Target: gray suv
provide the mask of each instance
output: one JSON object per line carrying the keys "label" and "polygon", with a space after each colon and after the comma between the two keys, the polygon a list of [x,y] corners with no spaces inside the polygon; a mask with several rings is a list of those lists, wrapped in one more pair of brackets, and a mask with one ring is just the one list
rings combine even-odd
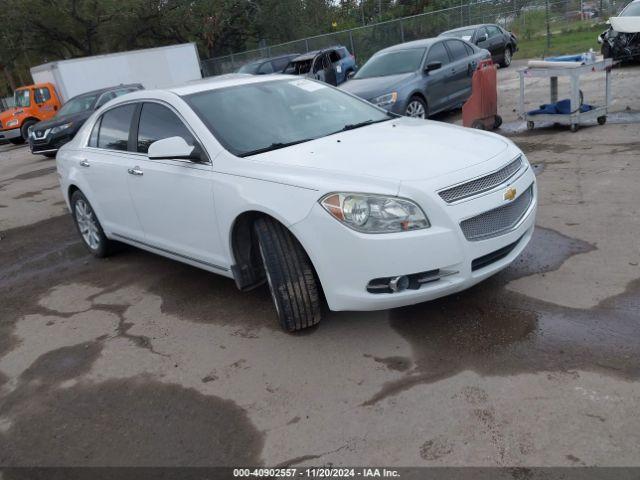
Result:
{"label": "gray suv", "polygon": [[482,60],[491,58],[490,52],[460,39],[434,38],[404,43],[381,50],[369,59],[351,79],[339,87],[368,101],[394,113],[415,117],[424,118],[439,112],[457,108],[463,105],[471,94],[471,78],[478,64]]}

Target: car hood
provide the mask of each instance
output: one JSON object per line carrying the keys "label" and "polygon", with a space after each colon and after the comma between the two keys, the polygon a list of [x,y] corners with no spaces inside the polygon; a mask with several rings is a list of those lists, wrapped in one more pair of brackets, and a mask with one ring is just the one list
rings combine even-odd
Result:
{"label": "car hood", "polygon": [[640,16],[628,16],[626,17],[612,17],[609,19],[612,27],[615,31],[623,33],[633,33],[640,32]]}
{"label": "car hood", "polygon": [[292,167],[305,167],[348,176],[376,177],[382,179],[400,181],[430,179],[470,167],[489,160],[503,153],[509,146],[508,141],[498,135],[439,122],[404,117],[341,133],[251,157],[250,158]]}
{"label": "car hood", "polygon": [[409,73],[379,77],[375,77],[360,79],[354,78],[341,85],[339,88],[345,91],[353,94],[365,99],[369,100],[375,97],[389,93],[395,88],[415,75],[415,71]]}
{"label": "car hood", "polygon": [[37,123],[33,128],[37,130],[43,130],[68,123],[73,123],[75,127],[79,126],[90,117],[93,111],[91,110],[81,112],[62,116],[57,115],[53,118],[48,120]]}

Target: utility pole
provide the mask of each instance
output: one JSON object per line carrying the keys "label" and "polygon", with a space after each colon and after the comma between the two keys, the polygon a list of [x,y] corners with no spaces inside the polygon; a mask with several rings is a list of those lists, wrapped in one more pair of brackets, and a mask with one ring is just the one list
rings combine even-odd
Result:
{"label": "utility pole", "polygon": [[545,4],[546,26],[547,48],[547,50],[550,50],[551,44],[550,20],[549,15],[549,0],[545,0]]}

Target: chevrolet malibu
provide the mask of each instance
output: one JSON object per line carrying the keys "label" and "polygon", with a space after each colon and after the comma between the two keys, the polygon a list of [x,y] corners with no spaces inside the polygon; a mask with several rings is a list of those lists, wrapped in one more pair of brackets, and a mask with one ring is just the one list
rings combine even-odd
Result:
{"label": "chevrolet malibu", "polygon": [[529,242],[534,226],[537,193],[534,175],[525,155],[509,140],[494,134],[426,120],[396,116],[347,93],[316,81],[279,75],[253,77],[232,75],[166,90],[134,92],[111,101],[94,113],[74,138],[60,150],[56,160],[62,189],[84,244],[97,257],[107,256],[116,242],[123,242],[233,279],[241,291],[268,283],[281,327],[291,332],[318,324],[325,302],[331,310],[377,310],[418,303],[463,290],[507,267]]}

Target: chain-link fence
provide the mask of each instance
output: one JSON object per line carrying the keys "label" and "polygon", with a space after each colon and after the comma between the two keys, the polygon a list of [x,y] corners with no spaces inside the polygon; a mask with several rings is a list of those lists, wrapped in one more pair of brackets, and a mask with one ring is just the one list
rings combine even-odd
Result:
{"label": "chain-link fence", "polygon": [[451,0],[451,7],[418,15],[306,38],[261,48],[208,59],[202,61],[204,74],[209,76],[233,72],[245,63],[261,58],[266,58],[288,53],[302,53],[335,45],[346,45],[361,65],[373,54],[382,48],[408,41],[436,36],[444,31],[467,25],[483,23],[495,23],[511,30],[525,40],[542,35],[552,37],[581,22],[587,26],[595,22],[604,22],[609,16],[617,14],[630,0],[512,0]]}

